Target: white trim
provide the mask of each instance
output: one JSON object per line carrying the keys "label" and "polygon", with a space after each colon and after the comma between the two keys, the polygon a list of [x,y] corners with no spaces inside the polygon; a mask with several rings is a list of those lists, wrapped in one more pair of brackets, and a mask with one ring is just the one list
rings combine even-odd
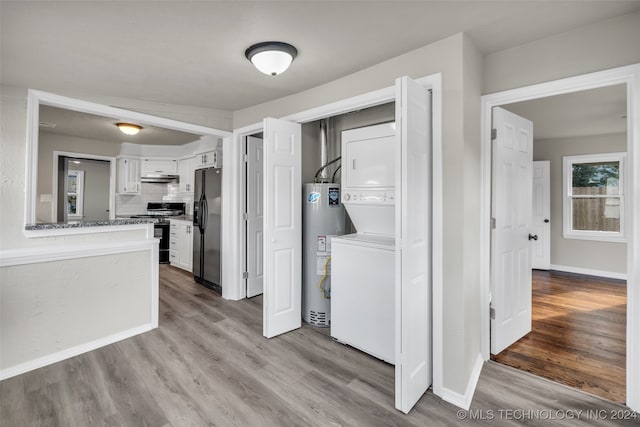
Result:
{"label": "white trim", "polygon": [[[481,214],[481,275],[480,279],[482,323],[481,338],[482,355],[485,360],[489,360],[490,248],[490,218],[491,194],[490,190],[491,158],[491,110],[494,106],[620,84],[627,84],[627,153],[628,157],[627,174],[628,183],[632,184],[640,181],[640,63],[612,69],[519,88],[482,96],[481,101],[482,118],[481,151],[481,195],[482,201]],[[640,264],[635,261],[640,258],[640,227],[632,221],[627,224],[628,241],[627,248],[627,350],[626,364],[627,405],[634,410],[640,411]],[[640,210],[640,185],[636,185],[626,193],[626,218],[636,218]]]}
{"label": "white trim", "polygon": [[120,332],[92,341],[63,350],[26,362],[7,368],[0,370],[0,381],[64,360],[108,345],[154,329],[157,325],[149,323]]}
{"label": "white trim", "polygon": [[0,267],[4,267],[81,258],[125,253],[129,252],[152,251],[157,262],[159,241],[158,239],[149,239],[145,240],[119,241],[91,242],[85,242],[68,245],[61,244],[56,246],[37,247],[29,248],[4,250],[0,251]]}
{"label": "white trim", "polygon": [[562,265],[550,264],[550,270],[572,273],[593,276],[607,278],[623,280],[627,280],[627,274],[623,273],[613,272],[600,270],[590,269],[578,267],[568,266]]}
{"label": "white trim", "polygon": [[465,410],[469,410],[473,397],[481,372],[484,362],[482,355],[478,354],[470,377],[466,387],[464,395],[458,393],[446,388],[442,389],[441,398],[447,402]]}
{"label": "white trim", "polygon": [[[159,324],[159,239],[153,238],[152,242],[153,246],[150,260],[151,282],[151,303],[150,307],[151,313],[151,328],[157,328]],[[149,227],[151,235],[149,238],[153,237],[153,227]]]}
{"label": "white trim", "polygon": [[443,390],[444,344],[443,281],[443,215],[443,165],[442,152],[443,148],[442,127],[442,73],[432,75],[430,84],[432,91],[432,130],[433,134],[432,155],[432,226],[431,230],[432,240],[432,246],[431,250],[432,260],[432,317],[433,321],[432,330],[433,374],[433,383],[432,388],[435,395],[442,396]]}
{"label": "white trim", "polygon": [[230,132],[151,115],[108,106],[36,90],[29,89],[27,99],[27,139],[25,177],[25,224],[32,224],[36,222],[35,195],[37,182],[39,119],[39,108],[40,104],[113,118],[117,120],[130,121],[143,125],[148,125],[203,135],[209,135],[226,138],[233,134]]}
{"label": "white trim", "polygon": [[58,168],[59,156],[82,158],[93,160],[102,160],[110,162],[109,193],[109,217],[111,220],[115,219],[115,205],[116,183],[116,158],[114,157],[91,154],[61,151],[53,150],[53,157],[52,197],[51,218],[53,223],[55,218],[57,218],[57,202],[58,180]]}
{"label": "white trim", "polygon": [[[626,182],[625,165],[626,153],[622,152],[613,152],[609,153],[573,155],[562,156],[563,171],[562,178],[563,197],[562,201],[563,219],[563,232],[562,237],[565,239],[572,239],[602,241],[613,242],[626,242],[625,230],[626,228],[625,193]],[[620,231],[616,232],[612,231],[597,231],[577,230],[573,229],[573,199],[581,197],[573,195],[573,190],[571,174],[574,164],[584,163],[609,162],[619,162],[619,194],[613,195],[591,196],[583,196],[585,197],[618,198],[619,202],[620,220]]]}
{"label": "white trim", "polygon": [[230,232],[233,228],[234,220],[234,206],[232,200],[235,196],[232,190],[233,176],[233,158],[229,153],[235,150],[232,143],[233,139],[232,135],[222,139],[223,150],[222,163],[222,182],[221,197],[223,201],[221,211],[221,224],[223,224],[221,234],[221,252],[222,256],[221,271],[222,295],[224,299],[237,300],[234,290],[231,286],[226,285],[232,281],[231,276],[234,270],[235,257],[225,257],[225,254],[235,254],[235,247],[238,243]]}
{"label": "white trim", "polygon": [[[418,83],[432,90],[433,144],[432,162],[433,166],[432,192],[433,196],[432,229],[432,276],[433,286],[432,290],[433,304],[433,390],[436,395],[442,395],[443,379],[443,279],[442,268],[443,236],[442,229],[443,219],[442,144],[442,73],[437,73],[432,75],[417,79]],[[230,192],[229,227],[223,229],[223,240],[229,240],[228,259],[222,263],[229,267],[224,281],[227,291],[223,298],[238,300],[246,297],[246,288],[242,279],[244,252],[242,224],[242,212],[244,188],[244,181],[242,177],[243,151],[243,142],[245,137],[261,132],[263,128],[262,123],[256,123],[234,130],[230,153],[226,157],[231,161],[224,165],[230,176]],[[395,100],[395,85],[284,117],[283,119],[302,123],[367,107],[383,104]]]}

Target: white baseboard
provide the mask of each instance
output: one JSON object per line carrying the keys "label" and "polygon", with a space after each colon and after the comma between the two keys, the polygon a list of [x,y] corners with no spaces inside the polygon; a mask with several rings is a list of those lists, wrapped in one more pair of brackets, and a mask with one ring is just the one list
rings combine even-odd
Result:
{"label": "white baseboard", "polygon": [[10,367],[0,370],[0,381],[43,367],[96,349],[134,336],[148,331],[155,328],[152,324],[145,324],[130,329],[89,342],[85,343],[32,360]]}
{"label": "white baseboard", "polygon": [[474,393],[475,392],[484,362],[482,355],[478,354],[466,388],[464,395],[453,391],[442,386],[442,393],[441,398],[447,402],[465,410],[469,410]]}
{"label": "white baseboard", "polygon": [[621,273],[605,271],[568,266],[552,264],[550,266],[551,270],[587,275],[601,277],[614,279],[627,280],[627,273]]}

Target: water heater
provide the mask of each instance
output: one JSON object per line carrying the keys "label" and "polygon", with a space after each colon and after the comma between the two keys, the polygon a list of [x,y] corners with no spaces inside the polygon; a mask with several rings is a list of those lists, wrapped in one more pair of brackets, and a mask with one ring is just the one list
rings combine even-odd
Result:
{"label": "water heater", "polygon": [[331,238],[344,234],[345,226],[345,212],[341,202],[340,185],[333,183],[310,183],[304,185],[303,202],[303,281],[302,291],[303,303],[302,309],[303,320],[309,324],[316,326],[326,327],[330,326],[331,252]]}

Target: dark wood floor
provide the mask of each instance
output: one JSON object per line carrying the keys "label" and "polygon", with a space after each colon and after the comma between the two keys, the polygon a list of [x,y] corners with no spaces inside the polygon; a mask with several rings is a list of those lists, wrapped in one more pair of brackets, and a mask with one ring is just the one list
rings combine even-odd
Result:
{"label": "dark wood floor", "polygon": [[619,403],[625,403],[626,387],[626,287],[624,281],[599,278],[568,273],[534,270],[533,276],[532,315],[533,319],[532,332],[496,356],[492,356],[493,360],[594,394]]}
{"label": "dark wood floor", "polygon": [[[306,326],[298,330],[269,340],[262,338],[262,312],[260,298],[234,302],[225,301],[207,289],[195,284],[189,275],[171,267],[161,266],[160,328],[106,347],[0,382],[0,422],[2,426],[201,426],[393,426],[510,425],[586,425],[622,425],[611,417],[612,411],[625,411],[624,407],[508,367],[489,362],[484,367],[470,412],[462,411],[427,392],[408,416],[394,410],[394,368],[365,354],[330,340],[325,331]],[[637,425],[637,421],[629,420],[621,424]],[[574,411],[568,421],[564,411]]]}

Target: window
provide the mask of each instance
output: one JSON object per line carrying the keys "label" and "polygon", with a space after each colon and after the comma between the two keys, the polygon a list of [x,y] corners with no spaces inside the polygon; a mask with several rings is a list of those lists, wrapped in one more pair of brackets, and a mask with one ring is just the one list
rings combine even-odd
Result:
{"label": "window", "polygon": [[84,171],[78,170],[69,170],[67,175],[66,192],[67,210],[66,208],[67,219],[72,220],[82,219],[83,215],[84,195]]}
{"label": "window", "polygon": [[563,238],[612,241],[624,241],[625,237],[624,180],[624,163],[625,153],[604,153],[604,154],[565,156],[563,162],[564,199],[563,204]]}

